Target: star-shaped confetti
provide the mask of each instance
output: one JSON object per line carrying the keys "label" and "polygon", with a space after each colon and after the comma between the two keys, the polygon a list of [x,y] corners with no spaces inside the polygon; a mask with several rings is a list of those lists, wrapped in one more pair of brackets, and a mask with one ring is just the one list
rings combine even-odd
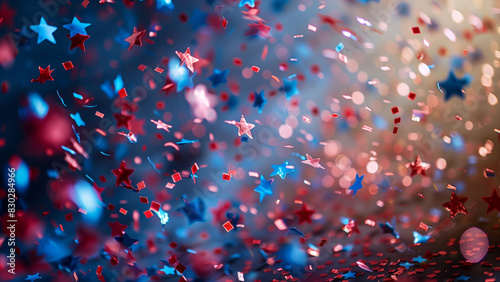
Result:
{"label": "star-shaped confetti", "polygon": [[254,23],[248,24],[249,28],[250,27],[248,31],[245,34],[245,36],[252,36],[257,35],[263,38],[271,38],[270,34],[269,36],[269,32],[271,29],[271,27],[266,25],[261,21],[260,20],[258,24]]}
{"label": "star-shaped confetti", "polygon": [[115,186],[119,186],[121,183],[125,183],[127,187],[128,186],[131,186],[131,180],[129,179],[130,175],[134,172],[134,169],[130,169],[126,168],[126,166],[125,161],[122,161],[119,167],[119,168],[112,170],[112,172],[117,178],[115,185]]}
{"label": "star-shaped confetti", "polygon": [[129,225],[120,224],[116,219],[114,223],[109,223],[108,221],[108,224],[111,228],[112,229],[112,233],[111,236],[114,237],[119,236],[123,236],[125,230],[128,226]]}
{"label": "star-shaped confetti", "polygon": [[[175,275],[176,273],[176,272],[175,268],[170,267],[169,268],[166,264],[163,268],[158,270],[159,272],[163,272],[166,275]],[[166,1],[164,0],[157,0],[160,1]]]}
{"label": "star-shaped confetti", "polygon": [[294,171],[294,169],[288,168],[287,169],[288,163],[288,161],[286,161],[280,165],[271,165],[273,169],[273,174],[272,172],[271,176],[279,175],[283,180],[287,176],[285,175]]}
{"label": "star-shaped confetti", "polygon": [[416,244],[427,243],[430,238],[430,235],[422,235],[419,233],[415,231],[413,231],[414,240],[414,244]]}
{"label": "star-shaped confetti", "polygon": [[192,224],[196,222],[204,222],[205,220],[204,216],[205,210],[205,203],[199,198],[194,199],[192,202],[188,202],[186,198],[183,198],[184,204],[182,207],[177,209],[179,211],[183,213],[187,219],[189,224]]}
{"label": "star-shaped confetti", "polygon": [[77,114],[70,114],[70,116],[75,122],[78,127],[85,126],[85,122],[83,121],[79,112],[75,113]]}
{"label": "star-shaped confetti", "polygon": [[260,202],[262,202],[262,201],[266,195],[272,195],[273,193],[271,189],[271,185],[273,181],[273,179],[269,180],[270,181],[266,180],[261,174],[260,179],[260,184],[254,190],[254,191],[259,193],[260,195]]}
{"label": "star-shaped confetti", "polygon": [[47,25],[46,20],[42,17],[39,24],[37,25],[31,25],[30,28],[34,31],[38,33],[38,38],[37,43],[39,44],[45,40],[47,40],[55,44],[56,42],[55,37],[54,39],[53,33],[58,29],[54,26]]}
{"label": "star-shaped confetti", "polygon": [[39,275],[39,273],[37,273],[33,275],[28,275],[26,279],[25,277],[25,280],[30,280],[28,281],[32,282],[38,279],[42,279],[41,278]]}
{"label": "star-shaped confetti", "polygon": [[42,84],[46,81],[54,81],[54,80],[51,75],[51,73],[55,70],[50,70],[50,65],[43,69],[43,68],[39,66],[39,77],[35,79],[32,79],[31,82],[38,82]]}
{"label": "star-shaped confetti", "polygon": [[234,125],[238,128],[238,136],[246,135],[252,139],[253,139],[251,132],[251,128],[252,130],[255,126],[254,124],[248,123],[246,121],[243,115],[242,114],[240,121],[241,122],[231,121],[225,121],[226,123]]}
{"label": "star-shaped confetti", "polygon": [[145,34],[146,30],[138,31],[136,27],[134,27],[133,32],[133,34],[126,38],[125,41],[129,43],[129,49],[128,47],[129,52],[131,50],[133,46],[138,45],[138,46],[142,46],[142,42],[141,37]]}
{"label": "star-shaped confetti", "polygon": [[464,98],[463,87],[464,87],[468,84],[468,80],[465,78],[458,79],[455,75],[453,71],[450,71],[448,78],[444,81],[439,82],[437,83],[439,90],[445,94],[445,98],[444,96],[445,101],[447,101],[454,96],[457,96],[463,99]]}
{"label": "star-shaped confetti", "polygon": [[159,10],[165,7],[169,9],[173,9],[174,7],[172,0],[156,0],[157,6],[156,4],[156,9]]}
{"label": "star-shaped confetti", "polygon": [[264,92],[262,89],[259,93],[255,92],[254,91],[255,96],[254,103],[253,102],[253,107],[257,107],[258,109],[259,114],[263,113],[262,112],[263,107],[267,102],[267,101],[264,96]]}
{"label": "star-shaped confetti", "polygon": [[310,156],[311,155],[306,154],[306,160],[302,161],[302,163],[307,164],[315,168],[319,168],[324,169],[319,162],[320,162],[320,158],[315,159]]}
{"label": "star-shaped confetti", "polygon": [[380,228],[381,227],[384,234],[390,234],[397,238],[399,238],[399,235],[395,228],[388,222],[384,223],[386,224],[379,223]]}
{"label": "star-shaped confetti", "polygon": [[207,78],[212,84],[212,87],[215,88],[219,85],[225,83],[227,83],[226,77],[229,71],[229,70],[220,71],[219,69],[215,68],[212,75]]}
{"label": "star-shaped confetti", "polygon": [[72,37],[76,35],[78,33],[82,35],[87,35],[87,33],[85,29],[86,28],[92,24],[88,23],[83,23],[79,21],[76,17],[73,17],[72,23],[63,25],[63,29],[64,28],[70,31],[70,37]]}
{"label": "star-shaped confetti", "polygon": [[72,37],[69,35],[66,36],[71,40],[71,43],[70,50],[72,50],[77,47],[78,47],[82,50],[85,51],[85,47],[84,43],[90,36],[77,33],[77,34]]}
{"label": "star-shaped confetti", "polygon": [[180,79],[177,83],[177,91],[179,92],[186,88],[190,89],[194,87],[193,80],[193,79],[196,75],[196,71],[195,73],[191,74],[188,73],[185,78]]}
{"label": "star-shaped confetti", "polygon": [[304,222],[312,223],[311,217],[315,212],[315,210],[311,210],[307,209],[306,203],[305,205],[304,203],[301,210],[294,211],[296,212],[294,213],[298,216],[299,220],[299,224],[302,224],[300,223]]}
{"label": "star-shaped confetti", "polygon": [[9,28],[12,28],[14,25],[14,19],[16,14],[16,10],[10,7],[8,3],[8,2],[5,1],[0,4],[0,25],[4,24],[8,25]]}
{"label": "star-shaped confetti", "polygon": [[415,262],[421,263],[427,261],[427,259],[423,258],[419,255],[419,256],[412,259],[412,261],[417,261]]}
{"label": "star-shaped confetti", "polygon": [[413,266],[415,265],[408,262],[404,262],[406,263],[400,263],[400,266],[402,266],[406,268],[407,269],[408,269],[412,266]]}
{"label": "star-shaped confetti", "polygon": [[356,178],[354,184],[348,189],[353,191],[353,197],[354,197],[357,191],[363,188],[362,185],[362,181],[364,177],[364,175],[363,174],[360,178],[356,172]]}
{"label": "star-shaped confetti", "polygon": [[451,201],[443,204],[441,205],[444,207],[450,212],[450,217],[453,218],[455,217],[457,213],[461,213],[466,214],[468,213],[465,207],[464,208],[464,204],[468,199],[468,197],[458,198],[454,192],[452,192],[451,199]]}
{"label": "star-shaped confetti", "polygon": [[284,92],[286,95],[287,99],[289,99],[294,95],[296,95],[300,93],[298,89],[297,88],[297,80],[291,80],[285,79],[283,80],[283,84],[280,88],[280,91]]}
{"label": "star-shaped confetti", "polygon": [[462,275],[460,276],[455,280],[458,281],[467,281],[472,277],[464,276],[466,275]]}
{"label": "star-shaped confetti", "polygon": [[112,116],[116,119],[117,123],[117,128],[124,127],[129,130],[130,130],[130,122],[133,118],[134,116],[120,113],[116,113]]}
{"label": "star-shaped confetti", "polygon": [[199,59],[192,56],[191,55],[190,50],[189,46],[184,53],[177,51],[175,51],[175,52],[182,62],[180,64],[181,66],[185,64],[188,69],[193,73],[194,73],[194,69],[193,64],[199,61]]}
{"label": "star-shaped confetti", "polygon": [[500,211],[500,198],[497,193],[496,188],[492,193],[490,197],[482,197],[483,200],[487,203],[488,203],[487,213],[489,213],[494,210]]}
{"label": "star-shaped confetti", "polygon": [[349,272],[342,275],[343,278],[345,279],[354,278],[356,277],[356,273],[354,272],[349,271]]}
{"label": "star-shaped confetti", "polygon": [[358,227],[358,224],[356,220],[350,220],[347,224],[342,227],[343,231],[347,233],[349,237],[353,234],[355,233],[360,234],[360,231]]}
{"label": "star-shaped confetti", "polygon": [[173,127],[172,126],[165,123],[160,120],[157,121],[151,120],[152,123],[156,124],[157,128],[156,126],[157,129],[162,129],[168,132],[170,132],[169,129]]}
{"label": "star-shaped confetti", "polygon": [[247,5],[253,8],[254,6],[255,8],[255,0],[241,0],[239,4],[239,7],[243,7],[243,6]]}
{"label": "star-shaped confetti", "polygon": [[422,162],[421,159],[421,158],[418,154],[416,158],[417,159],[413,162],[405,164],[407,165],[405,166],[411,169],[411,177],[412,177],[417,174],[422,174],[420,175],[426,176],[425,171],[429,169],[430,168],[430,164]]}
{"label": "star-shaped confetti", "polygon": [[123,235],[122,236],[118,236],[114,238],[117,241],[122,244],[125,248],[129,248],[139,240],[135,239],[134,239],[130,237],[129,237],[127,233],[123,233]]}

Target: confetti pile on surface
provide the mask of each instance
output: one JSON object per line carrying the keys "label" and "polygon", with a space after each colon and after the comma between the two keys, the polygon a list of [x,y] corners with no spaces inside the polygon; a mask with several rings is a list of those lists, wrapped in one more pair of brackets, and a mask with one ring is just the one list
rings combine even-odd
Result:
{"label": "confetti pile on surface", "polygon": [[[500,3],[495,0],[451,1],[370,0],[71,0],[23,1],[5,0],[0,3],[0,118],[1,188],[0,281],[468,281],[496,281],[500,276],[500,183],[495,174],[500,170],[500,114],[498,102],[500,79]],[[9,217],[9,189],[15,187],[15,213]],[[8,226],[14,217],[15,231]],[[15,254],[15,272],[10,264]]]}

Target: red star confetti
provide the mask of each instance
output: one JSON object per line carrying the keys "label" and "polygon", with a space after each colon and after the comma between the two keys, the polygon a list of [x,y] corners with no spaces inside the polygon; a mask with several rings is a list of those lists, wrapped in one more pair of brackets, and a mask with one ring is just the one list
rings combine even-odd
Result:
{"label": "red star confetti", "polygon": [[461,213],[466,214],[468,213],[465,207],[464,208],[464,204],[468,199],[468,197],[458,198],[454,192],[452,192],[451,199],[451,201],[443,204],[441,205],[444,207],[450,212],[450,218],[454,218],[455,217],[457,213]]}
{"label": "red star confetti", "polygon": [[54,81],[54,80],[51,75],[51,73],[55,70],[50,70],[50,65],[44,69],[40,67],[39,68],[40,75],[39,76],[37,79],[32,79],[31,82],[38,82],[42,84],[46,81]]}
{"label": "red star confetti", "polygon": [[125,39],[129,44],[129,49],[128,47],[129,52],[131,50],[133,46],[138,45],[138,46],[142,46],[142,42],[141,39],[144,35],[146,31],[145,30],[139,31],[138,31],[136,27],[134,27],[132,35],[131,35]]}
{"label": "red star confetti", "polygon": [[185,64],[188,69],[192,72],[194,72],[194,69],[193,64],[198,62],[199,60],[199,59],[192,56],[191,55],[189,46],[184,53],[176,51],[177,56],[181,59],[181,66]]}

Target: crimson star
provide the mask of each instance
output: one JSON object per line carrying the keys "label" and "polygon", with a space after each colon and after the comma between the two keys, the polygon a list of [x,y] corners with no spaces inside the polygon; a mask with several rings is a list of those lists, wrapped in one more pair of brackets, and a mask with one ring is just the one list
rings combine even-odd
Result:
{"label": "crimson star", "polygon": [[176,51],[175,52],[177,55],[181,60],[181,66],[185,64],[188,69],[193,73],[194,73],[194,69],[193,64],[199,61],[200,60],[192,56],[191,55],[189,46],[184,53]]}
{"label": "crimson star", "polygon": [[348,233],[348,237],[350,237],[353,233],[357,233],[360,234],[360,233],[357,222],[358,221],[352,220],[342,228],[344,232]]}
{"label": "crimson star", "polygon": [[406,167],[411,169],[411,177],[412,177],[417,174],[422,174],[420,175],[426,176],[425,171],[430,168],[430,164],[426,163],[421,161],[421,158],[418,154],[415,161],[415,162],[408,163],[407,162]]}
{"label": "crimson star", "polygon": [[454,192],[452,192],[451,199],[451,201],[443,204],[441,205],[444,207],[450,212],[450,218],[454,218],[455,217],[457,213],[461,213],[466,214],[468,213],[465,207],[464,208],[464,204],[468,199],[468,197],[458,198]]}
{"label": "crimson star", "polygon": [[32,79],[31,82],[38,82],[42,84],[46,81],[48,80],[50,81],[54,81],[54,80],[51,75],[51,73],[55,70],[50,70],[50,65],[43,69],[43,68],[39,66],[39,71],[40,73],[38,78],[36,79]]}
{"label": "crimson star", "polygon": [[270,26],[266,26],[262,21],[259,21],[259,24],[253,23],[247,25],[251,28],[245,33],[245,36],[252,35],[258,35],[264,38],[271,38],[270,34],[269,36],[269,30],[270,32],[271,28]]}
{"label": "crimson star", "polygon": [[230,201],[226,201],[224,202],[220,200],[219,201],[218,206],[210,210],[213,216],[213,222],[214,224],[218,224],[219,222],[223,222],[228,219],[225,217],[227,211],[231,208],[231,203]]}
{"label": "crimson star", "polygon": [[299,224],[302,224],[300,223],[304,222],[312,223],[311,217],[315,212],[315,210],[308,210],[306,204],[303,204],[302,209],[294,212],[298,216],[299,220]]}
{"label": "crimson star", "polygon": [[112,233],[111,235],[112,237],[119,236],[123,236],[124,232],[123,234],[124,230],[128,227],[128,225],[120,224],[116,219],[114,223],[109,223],[108,221],[108,224],[111,228],[112,229]]}
{"label": "crimson star", "polygon": [[113,115],[117,121],[117,128],[124,127],[129,130],[130,130],[130,123],[129,123],[133,118],[133,116],[131,115],[119,114],[115,113]]}
{"label": "crimson star", "polygon": [[234,125],[238,128],[238,135],[241,136],[244,134],[245,134],[252,139],[253,139],[251,132],[251,128],[252,129],[256,126],[253,124],[247,123],[243,115],[242,114],[240,121],[241,122],[231,121],[225,121],[226,123]]}
{"label": "crimson star", "polygon": [[306,154],[307,160],[303,161],[302,162],[302,163],[307,164],[315,168],[319,168],[324,169],[319,162],[320,162],[320,158],[315,159],[310,156],[311,155]]}
{"label": "crimson star", "polygon": [[112,170],[112,172],[117,178],[116,182],[116,186],[118,186],[122,183],[124,183],[128,186],[131,186],[131,180],[129,179],[130,175],[134,172],[134,169],[127,169],[126,166],[125,161],[122,161],[119,168],[117,169]]}
{"label": "crimson star", "polygon": [[133,46],[138,45],[138,46],[142,46],[142,44],[141,37],[145,34],[146,30],[138,31],[136,27],[134,27],[133,32],[133,34],[126,38],[125,41],[127,41],[129,44],[129,51],[131,50]]}
{"label": "crimson star", "polygon": [[100,201],[102,201],[102,196],[101,198],[102,193],[105,189],[106,188],[100,187],[94,182],[93,183],[93,187]]}
{"label": "crimson star", "polygon": [[85,47],[84,42],[91,36],[87,35],[83,35],[78,33],[72,37],[69,35],[66,36],[71,40],[71,43],[70,50],[72,50],[77,47],[78,47],[82,50],[85,51]]}
{"label": "crimson star", "polygon": [[2,2],[0,6],[0,25],[4,25],[4,24],[10,27],[13,27],[14,25],[14,19],[16,12],[16,10],[9,7],[8,2],[9,1],[4,1],[6,2]]}
{"label": "crimson star", "polygon": [[483,200],[488,203],[487,213],[489,213],[494,210],[500,211],[500,198],[498,195],[496,190],[493,190],[493,191],[490,197],[482,197]]}

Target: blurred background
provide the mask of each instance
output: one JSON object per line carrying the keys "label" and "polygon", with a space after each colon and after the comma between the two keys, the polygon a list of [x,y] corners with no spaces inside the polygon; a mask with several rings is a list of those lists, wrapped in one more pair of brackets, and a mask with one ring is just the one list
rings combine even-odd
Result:
{"label": "blurred background", "polygon": [[[238,281],[309,280],[442,281],[494,279],[499,276],[499,209],[490,210],[483,197],[490,197],[499,185],[495,174],[499,168],[498,94],[500,57],[499,38],[500,1],[312,1],[279,0],[259,1],[151,0],[79,1],[0,1],[0,104],[1,110],[0,141],[2,193],[1,281],[40,279],[36,281]],[[16,168],[16,275],[8,273],[7,189],[9,168]],[[85,48],[72,48],[68,27],[75,20],[87,25]],[[448,80],[451,72],[464,82],[463,93],[447,99],[438,84]],[[466,214],[460,213],[453,218],[442,205],[450,200],[453,192],[465,201]],[[225,121],[239,121],[242,115],[253,125],[252,138],[238,135],[238,129]],[[54,43],[34,31],[42,19],[55,28]],[[198,60],[189,71],[176,53],[188,49]],[[255,190],[262,183],[260,177],[272,181],[271,192],[262,201]],[[130,183],[116,182],[122,162],[131,170]],[[33,82],[48,65],[54,81]],[[289,172],[283,180],[273,167],[288,162]],[[418,156],[426,169],[423,174],[411,175]],[[324,170],[303,163],[308,156],[319,159]],[[362,189],[352,196],[356,175],[363,176]],[[145,30],[139,42],[132,46],[126,38]],[[254,98],[261,92],[266,100],[260,112]],[[472,226],[475,237],[461,242],[462,234]],[[228,69],[226,80],[213,75]],[[70,61],[74,67],[66,70],[63,64]],[[225,231],[226,221],[235,229]],[[173,180],[177,172],[182,180]]]}

